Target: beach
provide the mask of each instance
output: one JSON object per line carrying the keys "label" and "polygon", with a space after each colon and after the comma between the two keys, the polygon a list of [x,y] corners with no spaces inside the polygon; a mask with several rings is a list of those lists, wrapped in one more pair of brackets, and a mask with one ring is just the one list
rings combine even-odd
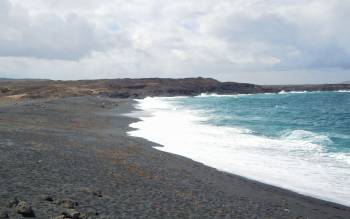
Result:
{"label": "beach", "polygon": [[[37,99],[2,103],[0,109],[0,215],[7,215],[11,218],[22,218],[21,214],[16,212],[16,208],[9,205],[15,198],[30,205],[36,218],[54,218],[74,209],[80,214],[79,218],[350,218],[350,208],[337,204],[316,199],[217,170],[186,158],[154,149],[155,144],[140,138],[132,137],[126,133],[130,130],[129,125],[138,120],[124,115],[135,110],[134,106],[135,102],[131,99],[118,99],[96,96],[85,96],[48,99]],[[71,201],[74,205],[66,206]]]}

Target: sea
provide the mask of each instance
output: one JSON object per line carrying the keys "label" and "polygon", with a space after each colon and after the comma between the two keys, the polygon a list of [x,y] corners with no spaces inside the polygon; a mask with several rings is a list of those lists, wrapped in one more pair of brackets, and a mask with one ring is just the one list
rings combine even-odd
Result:
{"label": "sea", "polygon": [[159,150],[183,156],[219,170],[242,176],[257,181],[286,189],[305,195],[350,206],[350,91],[320,92],[282,92],[278,93],[225,95],[205,94],[193,97],[148,97],[137,101],[136,107],[140,110],[138,114],[140,121],[131,124],[132,130],[129,135],[144,138],[163,146],[154,146]]}

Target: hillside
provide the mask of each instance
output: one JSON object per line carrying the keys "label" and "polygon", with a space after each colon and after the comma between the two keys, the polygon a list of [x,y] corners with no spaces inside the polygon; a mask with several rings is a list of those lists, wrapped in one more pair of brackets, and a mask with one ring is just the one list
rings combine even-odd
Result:
{"label": "hillside", "polygon": [[0,81],[0,98],[9,100],[47,98],[52,98],[74,96],[106,96],[116,98],[142,98],[148,96],[175,96],[182,95],[189,96],[198,95],[202,93],[235,94],[242,93],[258,93],[288,91],[323,91],[346,90],[350,90],[350,84],[335,84],[313,85],[285,85],[263,86],[245,83],[225,82],[220,82],[214,79],[208,78],[163,79],[157,78],[145,78],[143,79],[116,79],[65,81],[43,80],[8,80]]}

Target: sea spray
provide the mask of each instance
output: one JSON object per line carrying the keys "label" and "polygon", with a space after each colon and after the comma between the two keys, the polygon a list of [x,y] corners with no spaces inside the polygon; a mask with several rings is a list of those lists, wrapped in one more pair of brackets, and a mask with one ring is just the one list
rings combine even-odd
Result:
{"label": "sea spray", "polygon": [[146,116],[141,116],[141,121],[131,124],[135,130],[128,133],[131,135],[145,138],[165,146],[157,149],[187,157],[218,169],[315,197],[344,204],[350,206],[350,110],[350,93],[344,92],[328,92],[296,93],[282,93],[284,94],[230,95],[226,96],[214,95],[202,95],[198,97],[164,98],[148,98],[138,101],[137,107],[147,112]]}

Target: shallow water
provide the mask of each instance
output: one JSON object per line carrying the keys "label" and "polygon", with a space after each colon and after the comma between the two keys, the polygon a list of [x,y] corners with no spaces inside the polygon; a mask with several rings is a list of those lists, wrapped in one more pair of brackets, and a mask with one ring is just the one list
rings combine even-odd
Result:
{"label": "shallow water", "polygon": [[141,121],[130,125],[137,129],[128,133],[132,135],[145,138],[165,146],[157,149],[188,157],[192,159],[218,169],[315,197],[344,204],[350,206],[350,92],[306,92],[271,94],[241,95],[203,95],[195,97],[158,98],[147,98],[138,101],[138,107],[144,111],[145,115],[140,115]]}

